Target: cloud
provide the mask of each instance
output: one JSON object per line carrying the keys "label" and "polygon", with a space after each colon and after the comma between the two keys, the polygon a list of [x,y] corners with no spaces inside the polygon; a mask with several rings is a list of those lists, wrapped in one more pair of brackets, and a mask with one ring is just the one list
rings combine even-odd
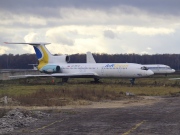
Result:
{"label": "cloud", "polygon": [[[69,8],[71,7],[79,9],[90,9],[95,10],[99,9],[100,10],[104,10],[109,11],[107,10],[113,7],[125,6],[134,7],[150,13],[159,14],[180,14],[179,7],[180,2],[177,0],[166,1],[162,0],[153,0],[149,1],[139,0],[134,1],[130,0],[111,0],[113,1],[105,0],[98,1],[96,0],[86,0],[86,2],[85,2],[82,0],[70,0],[66,1],[62,0],[54,0],[50,2],[47,0],[30,1],[18,0],[14,1],[10,0],[5,0],[7,1],[0,1],[0,9],[7,10],[12,11],[10,12],[27,13],[31,12],[35,14],[37,10],[39,14],[44,14],[42,13],[49,15],[47,11],[50,11],[46,9],[48,8],[50,9],[54,9],[55,12],[51,11],[50,13],[52,13],[51,16],[57,13],[56,10],[58,8],[63,8],[61,7]],[[129,12],[127,9],[126,12]]]}
{"label": "cloud", "polygon": [[[26,7],[28,8],[32,8],[32,11],[29,11],[26,9],[23,10],[25,11],[16,13],[17,12],[15,11],[20,9],[16,9],[10,13],[10,9],[6,10],[1,9],[0,16],[1,21],[0,23],[2,26],[17,27],[39,28],[45,28],[67,25],[117,25],[132,26],[132,27],[136,26],[141,27],[152,27],[156,26],[157,28],[161,26],[162,28],[167,26],[172,27],[177,27],[177,25],[180,25],[180,21],[179,16],[159,14],[151,14],[145,11],[140,8],[127,5],[115,5],[106,9],[97,8],[99,9],[93,9],[93,7],[89,8],[85,8],[81,7],[82,8],[68,7],[62,7],[59,5],[54,8],[52,7],[39,7],[36,11],[35,7]],[[22,10],[24,7],[19,8]],[[49,12],[50,10],[50,13],[46,13]]]}
{"label": "cloud", "polygon": [[[180,47],[179,48],[180,26],[180,13],[179,6],[180,2],[177,0],[168,1],[160,0],[153,0],[144,2],[144,0],[138,0],[134,1],[130,0],[111,0],[113,1],[105,0],[100,1],[92,0],[88,0],[84,2],[81,0],[71,0],[67,1],[61,0],[54,0],[50,2],[46,0],[30,1],[18,0],[14,1],[10,0],[0,1],[0,35],[1,53],[5,52],[8,53],[30,53],[34,52],[31,46],[13,45],[15,46],[6,46],[2,43],[5,41],[14,42],[50,42],[53,44],[47,47],[54,53],[66,53],[70,54],[75,53],[84,53],[87,51],[105,53],[140,53],[146,51],[150,54],[155,53],[179,53]],[[16,50],[12,49],[16,47]]]}
{"label": "cloud", "polygon": [[8,47],[2,46],[0,48],[0,54],[6,54],[6,52],[10,49]]}
{"label": "cloud", "polygon": [[67,30],[65,34],[63,31],[63,30],[57,28],[55,29],[51,29],[46,32],[46,37],[51,41],[54,43],[58,43],[62,45],[67,45],[71,46],[74,45],[74,40],[73,39],[68,37],[68,32]]}
{"label": "cloud", "polygon": [[113,39],[115,38],[115,33],[113,31],[109,30],[105,30],[104,33],[104,37],[110,38]]}
{"label": "cloud", "polygon": [[146,51],[142,51],[144,52],[141,52],[141,54],[150,54]]}
{"label": "cloud", "polygon": [[32,42],[37,42],[38,39],[37,34],[37,33],[32,32],[28,34],[24,37],[25,42],[29,43]]}
{"label": "cloud", "polygon": [[171,34],[175,32],[175,30],[171,28],[167,29],[169,28],[153,28],[139,27],[134,27],[132,30],[132,31],[137,33],[141,35],[147,35],[152,36],[162,34]]}

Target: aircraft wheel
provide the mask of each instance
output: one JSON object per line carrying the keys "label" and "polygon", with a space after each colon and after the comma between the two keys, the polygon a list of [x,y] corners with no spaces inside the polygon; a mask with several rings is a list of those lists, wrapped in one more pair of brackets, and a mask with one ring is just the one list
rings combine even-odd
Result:
{"label": "aircraft wheel", "polygon": [[131,86],[132,85],[134,85],[135,79],[136,78],[134,78],[130,79]]}
{"label": "aircraft wheel", "polygon": [[96,83],[100,83],[99,78],[94,78],[94,82]]}
{"label": "aircraft wheel", "polygon": [[62,78],[62,82],[66,82],[64,83],[68,82],[68,78]]}

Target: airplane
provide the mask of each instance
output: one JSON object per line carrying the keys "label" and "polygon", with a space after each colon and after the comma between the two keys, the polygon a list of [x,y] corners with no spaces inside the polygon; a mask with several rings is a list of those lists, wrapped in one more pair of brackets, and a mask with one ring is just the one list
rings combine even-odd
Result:
{"label": "airplane", "polygon": [[51,44],[49,43],[14,43],[4,42],[7,44],[25,44],[32,45],[34,48],[39,63],[37,67],[40,72],[42,73],[46,73],[47,74],[39,75],[30,75],[10,76],[13,77],[20,77],[24,78],[31,77],[53,77],[62,78],[62,82],[67,82],[69,78],[94,78],[94,82],[99,82],[100,77],[101,78],[131,78],[131,83],[134,84],[135,78],[140,78],[149,76],[155,74],[150,70],[149,70],[144,66],[140,64],[132,63],[68,63],[70,59],[69,55],[54,56],[49,52],[45,45]]}
{"label": "airplane", "polygon": [[[156,74],[163,74],[167,75],[168,74],[173,73],[176,71],[174,69],[170,68],[170,66],[162,64],[144,64],[142,65],[153,71],[155,75]],[[96,62],[91,52],[87,52],[86,55],[86,62],[89,63],[96,63]]]}
{"label": "airplane", "polygon": [[154,74],[163,74],[167,75],[168,74],[173,73],[176,71],[170,67],[170,66],[162,64],[146,64],[143,66],[147,66],[146,67],[154,72]]}

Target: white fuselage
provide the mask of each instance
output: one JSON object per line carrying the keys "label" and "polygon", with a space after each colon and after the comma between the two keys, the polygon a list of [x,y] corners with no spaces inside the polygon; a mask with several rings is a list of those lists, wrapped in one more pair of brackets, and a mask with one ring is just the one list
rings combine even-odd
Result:
{"label": "white fuselage", "polygon": [[61,73],[65,73],[67,74],[72,73],[94,73],[98,75],[96,76],[103,77],[107,77],[132,78],[146,77],[155,74],[150,70],[146,70],[142,69],[143,65],[131,63],[88,63],[74,63],[71,64],[67,63],[69,64],[59,64],[61,71]]}
{"label": "white fuselage", "polygon": [[[174,73],[175,71],[175,70],[170,68],[169,66],[161,64],[146,64],[148,65],[143,65],[146,67],[151,70],[156,74],[163,74]],[[87,52],[86,55],[86,62],[89,63],[96,63],[96,62],[91,52]]]}
{"label": "white fuselage", "polygon": [[160,64],[151,64],[147,65],[143,65],[145,66],[149,69],[151,70],[156,74],[163,74],[174,73],[175,71],[175,70],[166,65]]}

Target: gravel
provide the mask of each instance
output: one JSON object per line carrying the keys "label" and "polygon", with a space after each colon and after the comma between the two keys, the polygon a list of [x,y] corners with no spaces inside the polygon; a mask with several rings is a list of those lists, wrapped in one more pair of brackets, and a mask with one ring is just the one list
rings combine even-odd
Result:
{"label": "gravel", "polygon": [[19,108],[12,110],[6,113],[6,115],[1,118],[0,119],[0,134],[5,134],[13,131],[14,129],[19,128],[26,127],[30,125],[32,123],[44,117],[49,117],[49,114],[39,111],[30,111],[22,109],[17,109]]}

